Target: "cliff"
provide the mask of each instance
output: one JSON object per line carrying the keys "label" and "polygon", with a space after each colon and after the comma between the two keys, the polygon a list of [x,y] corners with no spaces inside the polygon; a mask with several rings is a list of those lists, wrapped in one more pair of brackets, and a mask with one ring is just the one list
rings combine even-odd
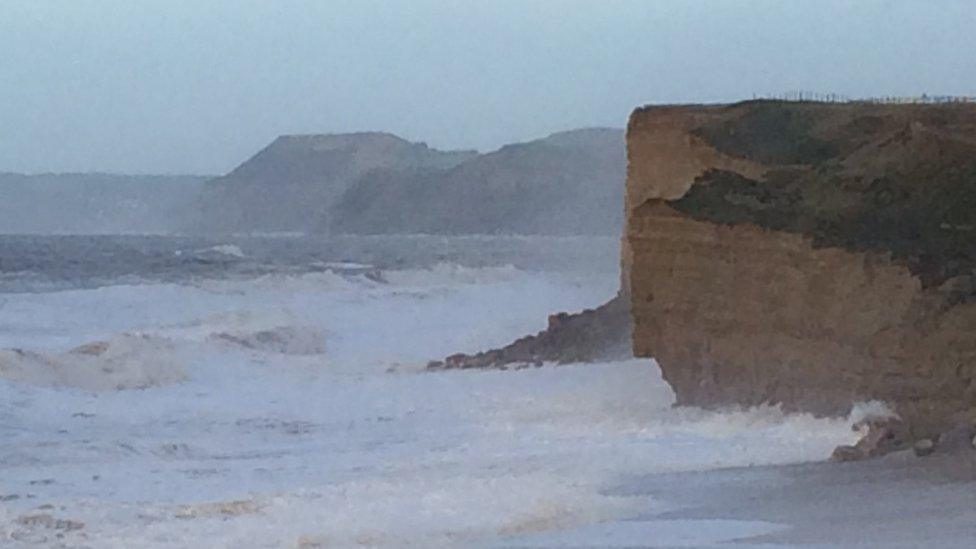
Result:
{"label": "cliff", "polygon": [[529,234],[619,234],[622,226],[622,185],[626,164],[623,132],[616,129],[594,128],[559,133],[540,140],[506,146],[497,151],[470,158],[447,170],[424,169],[405,173],[392,170],[378,170],[366,175],[346,192],[336,207],[330,226],[333,231],[349,233],[417,233],[440,234],[500,233]]}
{"label": "cliff", "polygon": [[845,413],[855,401],[876,399],[890,403],[913,430],[913,436],[928,436],[954,423],[976,419],[976,210],[976,104],[919,105],[827,104],[755,101],[725,106],[668,106],[640,108],[632,114],[627,131],[626,229],[623,245],[624,286],[629,293],[635,355],[656,358],[681,404],[704,406],[773,404],[823,414]]}
{"label": "cliff", "polygon": [[[626,163],[622,131],[609,129],[587,129],[555,134],[545,139],[507,147],[464,163],[430,185],[439,191],[431,194],[451,197],[442,202],[422,198],[433,224],[431,232],[449,231],[602,234],[619,234],[622,226],[623,183]],[[456,354],[428,364],[429,370],[479,368],[504,369],[540,366],[546,363],[562,364],[631,358],[631,319],[628,295],[621,293],[603,305],[579,312],[550,314],[546,329],[534,335],[525,336],[504,347],[471,354]],[[395,219],[394,204],[380,209]],[[410,203],[409,192],[403,192],[404,199]],[[396,195],[377,192],[368,195]],[[419,184],[414,194],[421,193]]]}
{"label": "cliff", "polygon": [[385,133],[282,136],[225,176],[208,181],[187,231],[211,233],[268,232],[329,232],[353,234],[482,234],[617,235],[623,224],[621,208],[625,162],[623,130],[596,128],[558,133],[544,139],[506,146],[485,155],[470,151],[441,151]]}
{"label": "cliff", "polygon": [[447,169],[475,155],[473,151],[439,151],[421,143],[413,143],[387,133],[367,132],[346,134],[282,136],[226,175],[209,181],[197,211],[197,220],[189,229],[204,232],[312,232],[325,223],[341,196],[363,176],[375,170],[402,171]]}

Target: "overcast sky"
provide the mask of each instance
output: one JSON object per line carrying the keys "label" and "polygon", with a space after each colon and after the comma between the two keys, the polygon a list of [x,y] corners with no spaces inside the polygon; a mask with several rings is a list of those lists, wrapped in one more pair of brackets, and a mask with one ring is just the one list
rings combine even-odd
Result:
{"label": "overcast sky", "polygon": [[163,0],[0,0],[0,171],[100,171],[142,173],[224,173],[280,134],[385,130],[441,148],[494,149],[504,143],[540,137],[554,131],[592,125],[624,126],[630,110],[645,103],[728,101],[796,89],[842,93],[852,96],[931,93],[976,94],[976,6],[972,0],[844,1],[430,1]]}

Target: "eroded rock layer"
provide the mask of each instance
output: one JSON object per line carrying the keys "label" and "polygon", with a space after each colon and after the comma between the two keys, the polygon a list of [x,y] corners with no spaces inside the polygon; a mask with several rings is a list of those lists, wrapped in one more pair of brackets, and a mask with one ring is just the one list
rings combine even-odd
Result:
{"label": "eroded rock layer", "polygon": [[825,414],[846,412],[854,401],[877,399],[889,402],[919,435],[972,419],[976,406],[976,220],[976,105],[895,105],[791,103],[758,101],[726,106],[646,107],[633,112],[628,129],[628,174],[623,264],[634,323],[634,354],[656,358],[680,403],[708,406],[771,403]]}

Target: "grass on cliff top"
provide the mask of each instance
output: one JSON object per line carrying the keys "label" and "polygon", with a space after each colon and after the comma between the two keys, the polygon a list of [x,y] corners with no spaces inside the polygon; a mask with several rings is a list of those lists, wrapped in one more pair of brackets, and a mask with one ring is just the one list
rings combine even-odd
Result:
{"label": "grass on cliff top", "polygon": [[953,277],[976,272],[976,163],[971,163],[965,171],[952,180],[938,180],[922,186],[898,177],[883,177],[872,180],[864,187],[840,177],[803,170],[786,170],[773,173],[764,181],[749,179],[733,172],[713,170],[703,174],[684,197],[671,203],[673,207],[697,219],[728,224],[752,223],[765,228],[810,236],[817,247],[839,247],[851,250],[874,250],[890,252],[895,259],[903,261],[926,287],[936,286]]}
{"label": "grass on cliff top", "polygon": [[764,101],[752,103],[739,117],[720,119],[697,128],[693,133],[703,138],[718,150],[731,156],[747,158],[766,164],[812,164],[821,162],[837,155],[840,151],[837,143],[818,138],[813,133],[817,115],[808,109],[798,108],[797,104]]}
{"label": "grass on cliff top", "polygon": [[760,162],[771,168],[760,181],[730,171],[712,170],[701,175],[685,196],[671,203],[673,207],[698,219],[729,224],[750,223],[769,229],[811,236],[815,246],[884,251],[906,264],[926,287],[936,286],[953,277],[976,273],[976,108],[964,105],[841,105],[760,101],[731,106],[693,131],[724,154]]}

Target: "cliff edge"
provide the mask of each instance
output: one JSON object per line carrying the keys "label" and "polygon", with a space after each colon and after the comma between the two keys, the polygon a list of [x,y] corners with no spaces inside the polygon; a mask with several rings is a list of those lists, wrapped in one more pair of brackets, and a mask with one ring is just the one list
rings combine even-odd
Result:
{"label": "cliff edge", "polygon": [[775,404],[820,414],[845,414],[855,401],[880,400],[891,404],[918,437],[929,436],[956,423],[976,418],[976,104],[896,105],[755,101],[720,106],[649,106],[634,111],[627,130],[628,159],[623,257],[625,293],[629,294],[635,355],[655,358],[681,404],[704,406]]}

